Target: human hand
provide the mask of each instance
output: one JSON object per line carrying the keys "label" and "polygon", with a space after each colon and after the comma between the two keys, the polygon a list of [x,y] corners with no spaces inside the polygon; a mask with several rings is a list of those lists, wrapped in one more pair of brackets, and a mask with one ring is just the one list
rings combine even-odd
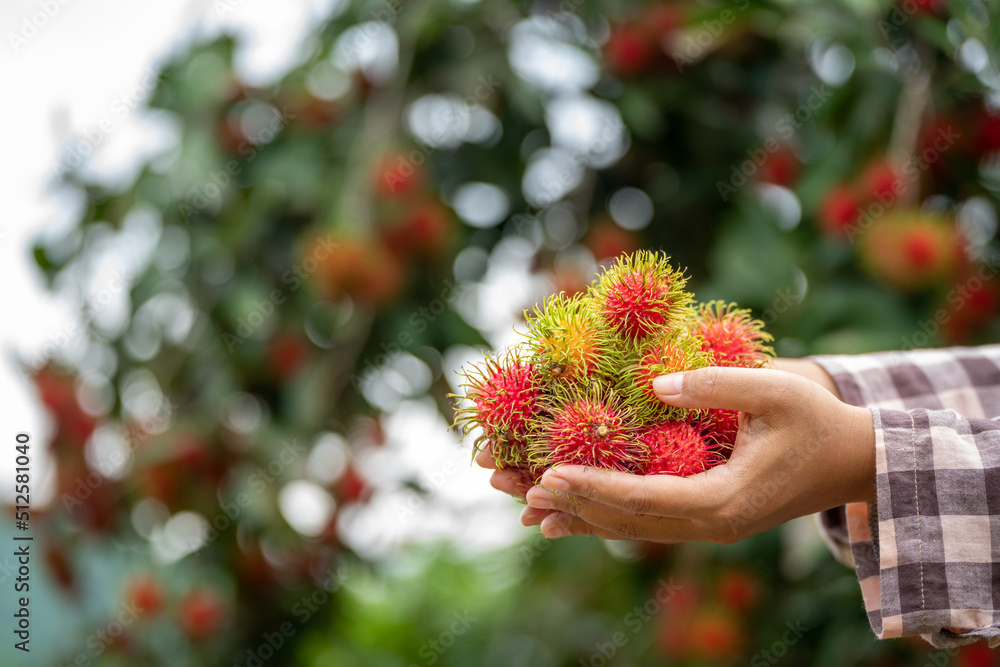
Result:
{"label": "human hand", "polygon": [[[708,368],[657,378],[653,388],[664,402],[685,408],[724,408],[741,410],[740,429],[729,463],[692,477],[640,476],[579,466],[563,466],[546,471],[537,487],[523,471],[507,469],[494,472],[492,485],[528,501],[521,520],[526,525],[541,524],[543,534],[551,538],[575,534],[595,535],[613,539],[637,539],[665,542],[700,540],[730,543],[797,517],[855,501],[874,501],[874,432],[870,410],[847,405],[818,383],[785,371],[766,369]],[[489,465],[491,457],[488,450],[480,454],[479,463]]]}

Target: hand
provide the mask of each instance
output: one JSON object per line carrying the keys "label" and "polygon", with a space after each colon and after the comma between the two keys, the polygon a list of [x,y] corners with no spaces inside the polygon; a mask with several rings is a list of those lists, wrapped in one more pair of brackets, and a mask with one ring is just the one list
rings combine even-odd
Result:
{"label": "hand", "polygon": [[[870,410],[845,404],[818,383],[782,370],[713,367],[656,378],[653,389],[665,403],[686,408],[723,408],[741,410],[739,431],[730,462],[686,479],[666,475],[640,476],[580,466],[562,466],[545,471],[539,486],[528,487],[522,521],[526,525],[540,524],[544,536],[553,538],[576,534],[666,542],[697,540],[730,543],[801,516],[855,501],[875,501],[874,432]],[[495,472],[492,485],[516,496],[527,480],[525,474],[514,469]],[[489,452],[482,453],[480,463],[489,463]]]}

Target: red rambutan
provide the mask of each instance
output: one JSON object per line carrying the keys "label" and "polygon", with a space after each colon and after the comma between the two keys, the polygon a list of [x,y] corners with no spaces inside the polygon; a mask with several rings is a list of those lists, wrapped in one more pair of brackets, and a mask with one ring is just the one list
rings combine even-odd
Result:
{"label": "red rambutan", "polygon": [[595,388],[588,393],[556,398],[548,409],[551,416],[539,425],[537,436],[530,446],[529,455],[536,468],[545,468],[561,464],[594,466],[602,469],[634,472],[646,457],[646,445],[636,438],[627,410],[613,395]]}
{"label": "red rambutan", "polygon": [[708,417],[704,423],[706,433],[721,446],[724,455],[731,449],[735,442],[738,431],[738,422],[739,412],[734,410],[720,409],[708,410]]}
{"label": "red rambutan", "polygon": [[376,193],[383,198],[402,198],[414,194],[421,186],[423,179],[422,168],[411,161],[407,155],[400,153],[390,153],[378,160],[373,169],[373,177]]}
{"label": "red rambutan", "polygon": [[460,426],[466,435],[477,427],[482,431],[475,443],[475,450],[479,451],[491,444],[494,457],[501,466],[519,467],[526,463],[525,449],[530,423],[539,410],[542,393],[535,366],[525,361],[514,351],[498,359],[488,357],[482,366],[473,366],[471,371],[466,374],[467,397],[472,405],[457,411],[456,426]]}
{"label": "red rambutan", "polygon": [[646,69],[652,61],[656,52],[656,47],[648,32],[639,26],[628,24],[622,24],[612,26],[608,40],[604,47],[605,57],[610,71],[616,76],[623,78],[628,78],[636,76]]}
{"label": "red rambutan", "polygon": [[760,584],[751,574],[743,570],[726,570],[719,578],[718,587],[719,596],[725,605],[737,612],[745,612],[757,604],[760,593]]}
{"label": "red rambutan", "polygon": [[150,575],[139,575],[132,579],[126,587],[123,597],[123,602],[133,604],[138,607],[142,614],[147,617],[151,617],[155,615],[163,608],[164,596],[162,585],[158,579]]}
{"label": "red rambutan", "polygon": [[949,221],[910,210],[882,219],[861,237],[860,251],[862,263],[872,275],[899,289],[906,290],[918,290],[944,282],[952,276],[958,260],[959,236]]}
{"label": "red rambutan", "polygon": [[749,309],[740,309],[733,303],[727,304],[721,301],[711,301],[700,306],[694,319],[691,334],[701,342],[703,351],[712,356],[713,365],[720,366],[755,368],[764,365],[771,357],[773,353],[767,343],[774,339],[763,330],[763,321],[752,319]]}
{"label": "red rambutan", "polygon": [[598,261],[615,258],[622,254],[635,251],[639,246],[639,240],[635,232],[623,229],[616,223],[606,220],[593,225],[587,235],[585,243]]}
{"label": "red rambutan", "polygon": [[844,238],[847,229],[856,222],[861,210],[861,202],[851,189],[843,185],[837,185],[829,190],[820,205],[819,218],[824,231],[830,236],[837,238]]}
{"label": "red rambutan", "polygon": [[684,289],[686,277],[671,267],[668,258],[649,251],[639,251],[633,255],[621,257],[602,274],[596,286],[591,289],[595,309],[613,331],[627,338],[639,339],[664,330],[687,315],[691,297]]}
{"label": "red rambutan", "polygon": [[876,198],[883,202],[887,202],[892,200],[906,188],[900,169],[889,160],[883,159],[871,163],[865,171],[862,178],[866,192],[872,198]]}
{"label": "red rambutan", "polygon": [[681,421],[672,421],[656,425],[644,431],[639,435],[639,440],[649,449],[649,458],[641,470],[646,475],[665,474],[686,477],[703,472],[726,461],[715,444],[698,428],[687,422]]}

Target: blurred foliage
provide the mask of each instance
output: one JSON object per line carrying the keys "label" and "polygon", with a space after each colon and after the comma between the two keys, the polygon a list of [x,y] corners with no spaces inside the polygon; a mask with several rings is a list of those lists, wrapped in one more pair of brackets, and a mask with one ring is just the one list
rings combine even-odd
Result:
{"label": "blurred foliage", "polygon": [[[35,372],[40,395],[55,417],[56,501],[44,519],[47,570],[64,603],[94,628],[110,622],[123,601],[143,600],[150,611],[97,653],[83,632],[54,658],[71,663],[81,649],[96,664],[532,665],[777,664],[938,664],[953,659],[912,641],[874,642],[853,575],[794,530],[776,530],[731,547],[618,545],[575,539],[549,545],[526,529],[524,546],[469,558],[441,549],[408,549],[383,560],[357,554],[336,527],[344,513],[396,488],[376,488],[352,466],[318,477],[306,455],[320,433],[333,435],[352,459],[382,445],[381,419],[406,397],[430,395],[449,419],[447,351],[498,341],[496,321],[554,290],[584,290],[599,263],[635,247],[660,248],[688,269],[699,299],[735,299],[764,318],[782,356],[982,342],[998,335],[995,235],[1000,136],[997,10],[993,4],[964,0],[665,2],[394,2],[350,2],[303,44],[301,63],[272,85],[252,87],[236,74],[230,37],[197,46],[165,67],[149,105],[176,125],[177,145],[143,165],[128,184],[109,184],[83,169],[67,172],[63,186],[83,197],[82,213],[66,235],[39,240],[33,255],[54,289],[78,294],[87,328]],[[293,529],[279,510],[278,489],[310,475],[335,511],[325,525]],[[108,254],[126,258],[125,297],[115,298]],[[102,559],[115,564],[99,593],[80,581]],[[975,647],[954,658],[953,665],[995,664]],[[211,527],[207,544],[182,542],[205,520]],[[81,586],[102,602],[83,610]]]}

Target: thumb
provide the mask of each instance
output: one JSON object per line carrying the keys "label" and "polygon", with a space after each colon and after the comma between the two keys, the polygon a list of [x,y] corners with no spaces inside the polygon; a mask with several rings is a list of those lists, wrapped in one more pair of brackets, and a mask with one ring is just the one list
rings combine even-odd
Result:
{"label": "thumb", "polygon": [[769,369],[755,369],[724,367],[708,367],[700,369],[656,377],[652,383],[653,390],[661,400],[670,405],[686,408],[717,408],[742,411],[752,414],[760,414],[775,407],[775,402],[784,403],[793,394],[803,394],[807,388],[797,386],[801,378],[790,373]]}

